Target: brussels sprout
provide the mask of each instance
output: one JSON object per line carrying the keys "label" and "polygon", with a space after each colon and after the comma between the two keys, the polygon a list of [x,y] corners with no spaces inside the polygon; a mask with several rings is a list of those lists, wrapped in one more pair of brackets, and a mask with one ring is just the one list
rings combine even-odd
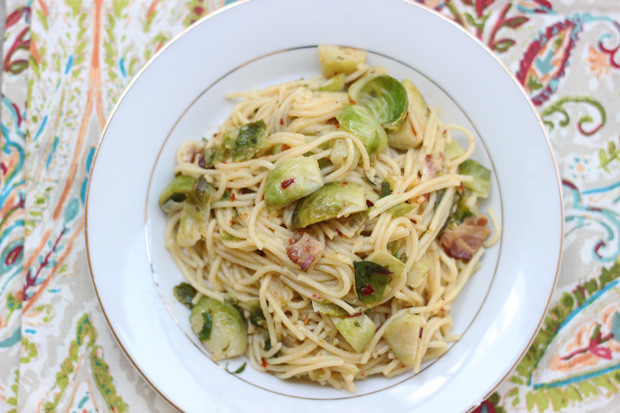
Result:
{"label": "brussels sprout", "polygon": [[191,191],[186,196],[186,201],[182,211],[176,236],[177,242],[179,246],[184,247],[192,246],[200,239],[201,235],[206,234],[207,224],[210,211],[210,203],[215,192],[214,188],[210,186],[202,176],[196,179]]}
{"label": "brussels sprout", "polygon": [[379,302],[383,297],[384,290],[390,279],[391,271],[387,268],[374,262],[368,261],[354,261],[355,284],[355,288],[358,299],[365,304]]}
{"label": "brussels sprout", "polygon": [[392,352],[396,358],[406,365],[410,365],[414,364],[417,351],[420,339],[420,329],[422,325],[422,317],[419,315],[404,313],[399,315],[389,323],[385,331],[384,336]]}
{"label": "brussels sprout", "polygon": [[400,275],[405,268],[405,264],[397,258],[392,255],[386,251],[375,251],[366,258],[366,260],[380,265],[388,269],[390,273],[396,276]]}
{"label": "brussels sprout", "polygon": [[196,179],[192,177],[183,175],[179,175],[172,180],[162,191],[159,198],[159,206],[162,207],[169,201],[171,200],[174,202],[183,202],[186,198],[187,194],[191,191],[196,181]]}
{"label": "brussels sprout", "polygon": [[391,195],[392,191],[391,186],[389,181],[386,180],[381,183],[380,194],[379,192],[380,198],[382,198]]}
{"label": "brussels sprout", "polygon": [[474,178],[472,182],[463,182],[463,186],[468,189],[470,189],[478,196],[485,198],[489,195],[491,183],[490,181],[491,171],[478,163],[477,161],[469,159],[459,165],[458,170],[460,174],[468,175]]}
{"label": "brussels sprout", "polygon": [[330,45],[322,44],[318,46],[318,56],[323,76],[327,78],[340,74],[348,75],[356,71],[358,66],[366,61],[366,51],[352,48]]}
{"label": "brussels sprout", "polygon": [[306,197],[301,199],[296,206],[292,216],[292,229],[296,230],[300,228],[304,228],[315,223],[345,216],[362,211],[367,209],[365,193],[364,189],[360,186],[355,184],[344,182],[330,182]]}
{"label": "brussels sprout", "polygon": [[192,301],[197,292],[197,291],[194,287],[187,283],[180,283],[173,288],[173,293],[176,299],[182,304],[187,307],[191,309],[193,306]]}
{"label": "brussels sprout", "polygon": [[349,97],[356,104],[366,108],[373,118],[383,126],[388,131],[395,131],[400,128],[408,112],[408,101],[407,92],[402,84],[392,77],[388,75],[374,75],[361,78],[350,86],[348,90]]}
{"label": "brussels sprout", "polygon": [[249,123],[244,125],[240,128],[236,138],[235,145],[232,149],[233,161],[239,161],[251,159],[262,149],[267,132],[267,126],[263,120]]}
{"label": "brussels sprout", "polygon": [[327,302],[324,303],[322,302],[312,300],[313,309],[315,312],[331,316],[343,316],[347,314],[345,310],[335,304]]}
{"label": "brussels sprout", "polygon": [[[388,134],[388,141],[389,145],[395,148],[404,150],[417,147],[423,142],[423,135],[428,119],[429,108],[423,96],[419,90],[409,79],[405,79],[402,83],[406,91],[409,104],[407,117],[398,130]],[[411,117],[415,118],[420,129],[415,131]]]}
{"label": "brussels sprout", "polygon": [[387,145],[387,135],[383,128],[364,107],[357,105],[350,105],[344,107],[336,118],[341,126],[347,131],[361,139],[369,155],[372,155],[383,150]]}
{"label": "brussels sprout", "polygon": [[244,319],[238,308],[230,303],[224,302],[208,297],[202,297],[193,308],[190,317],[190,322],[192,329],[198,336],[200,340],[210,353],[214,360],[236,357],[244,353],[247,347],[247,331]]}
{"label": "brussels sprout", "polygon": [[208,168],[212,167],[215,163],[220,161],[224,159],[226,152],[226,148],[223,146],[215,146],[211,147],[205,148],[204,153],[204,168]]}
{"label": "brussels sprout", "polygon": [[376,325],[367,315],[364,314],[352,317],[346,317],[341,319],[333,318],[334,323],[339,332],[354,349],[358,353],[363,352],[372,339],[376,331]]}
{"label": "brussels sprout", "polygon": [[[344,139],[336,139],[331,142],[331,148],[330,161],[334,166],[339,167],[344,164],[346,159],[349,154],[349,149],[347,143]],[[353,149],[354,157],[353,161],[353,165],[357,165],[359,161],[360,157],[360,152],[355,146]]]}
{"label": "brussels sprout", "polygon": [[323,184],[323,178],[317,160],[313,158],[300,156],[283,160],[267,175],[265,185],[265,202],[270,209],[277,209],[286,206],[299,199],[312,193],[320,188]]}
{"label": "brussels sprout", "polygon": [[317,89],[318,91],[333,92],[339,92],[343,90],[345,85],[345,77],[344,73],[340,73],[330,78],[327,82]]}
{"label": "brussels sprout", "polygon": [[477,197],[475,193],[471,190],[465,189],[463,193],[459,195],[455,203],[453,212],[451,217],[453,222],[449,223],[453,226],[460,224],[464,219],[471,216],[475,216],[478,212],[477,201]]}

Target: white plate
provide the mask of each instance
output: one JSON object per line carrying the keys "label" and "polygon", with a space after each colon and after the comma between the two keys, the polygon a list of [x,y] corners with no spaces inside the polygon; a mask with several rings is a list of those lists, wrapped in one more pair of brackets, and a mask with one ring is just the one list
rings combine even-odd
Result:
{"label": "white plate", "polygon": [[[253,0],[222,9],[188,30],[157,55],[136,78],[120,100],[102,135],[91,177],[87,203],[86,236],[93,283],[111,329],[131,361],[155,389],[174,406],[187,411],[287,412],[292,411],[358,412],[369,411],[462,411],[476,406],[510,372],[529,345],[545,313],[557,276],[562,240],[562,211],[559,181],[553,157],[541,123],[523,91],[496,58],[474,38],[448,20],[417,5],[401,0]],[[454,331],[464,335],[447,353],[416,376],[409,374],[390,379],[376,377],[359,383],[354,394],[306,383],[286,382],[248,368],[237,376],[210,360],[188,331],[187,310],[172,298],[172,287],[183,279],[163,244],[164,217],[157,205],[158,192],[171,179],[176,149],[182,141],[209,135],[233,107],[223,96],[230,91],[246,90],[319,73],[315,45],[322,43],[341,44],[369,50],[369,63],[384,65],[395,78],[411,78],[420,88],[431,105],[441,108],[444,122],[464,124],[477,134],[477,148],[474,157],[493,169],[492,195],[487,202],[501,217],[504,232],[500,243],[486,252],[481,270],[473,277],[453,307]],[[229,361],[231,371],[243,361]]]}

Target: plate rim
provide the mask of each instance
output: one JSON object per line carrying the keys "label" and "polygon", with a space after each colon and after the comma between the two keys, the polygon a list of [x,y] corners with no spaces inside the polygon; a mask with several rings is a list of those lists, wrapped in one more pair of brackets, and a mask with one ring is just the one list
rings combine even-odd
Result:
{"label": "plate rim", "polygon": [[[564,250],[564,221],[565,215],[562,191],[562,182],[557,159],[548,132],[540,115],[521,84],[502,60],[483,42],[460,25],[434,9],[427,7],[412,0],[398,0],[441,18],[445,22],[457,29],[484,50],[485,54],[492,58],[502,68],[517,87],[525,99],[536,119],[545,138],[546,147],[552,160],[560,203],[559,251],[552,284],[546,304],[535,329],[524,348],[507,371],[481,399],[486,400],[505,380],[522,360],[534,341],[544,321],[548,311],[558,282]],[[209,13],[183,29],[175,35],[147,60],[126,85],[112,109],[100,134],[95,150],[89,175],[95,170],[101,146],[105,137],[109,126],[128,93],[143,74],[159,56],[182,37],[195,28],[212,18],[231,9],[247,3],[259,2],[259,0],[238,0]],[[180,411],[183,410],[157,387],[134,359],[121,340],[113,325],[104,307],[95,278],[91,255],[88,220],[92,179],[89,179],[87,184],[84,214],[84,224],[86,253],[91,282],[102,314],[107,324],[109,330],[125,356],[137,370],[150,387],[171,406]],[[471,411],[478,406],[473,405],[467,411]],[[163,299],[166,308],[168,303]]]}

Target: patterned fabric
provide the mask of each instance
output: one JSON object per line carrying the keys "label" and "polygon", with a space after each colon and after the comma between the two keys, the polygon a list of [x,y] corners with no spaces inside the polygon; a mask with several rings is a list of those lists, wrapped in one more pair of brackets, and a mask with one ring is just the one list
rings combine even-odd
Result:
{"label": "patterned fabric", "polygon": [[[170,407],[152,391],[123,354],[109,333],[91,285],[84,244],[84,209],[85,193],[95,148],[104,123],[120,94],[135,73],[167,41],[191,23],[228,2],[223,0],[7,0],[1,89],[0,202],[0,411],[171,411]],[[562,178],[565,213],[564,255],[559,280],[543,325],[522,361],[475,411],[611,411],[620,401],[620,190],[620,8],[615,0],[506,1],[484,0],[426,1],[422,2],[462,25],[490,48],[510,69],[531,99],[547,127]]]}

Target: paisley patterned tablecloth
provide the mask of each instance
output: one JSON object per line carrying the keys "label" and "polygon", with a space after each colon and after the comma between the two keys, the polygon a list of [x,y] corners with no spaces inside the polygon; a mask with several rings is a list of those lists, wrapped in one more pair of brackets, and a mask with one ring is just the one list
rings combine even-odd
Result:
{"label": "paisley patterned tablecloth", "polygon": [[[85,250],[84,229],[84,200],[94,151],[106,119],[122,91],[142,65],[173,36],[204,15],[230,2],[226,0],[7,0],[0,3],[5,13],[1,96],[0,193],[0,412],[70,411],[169,411],[173,410],[144,381],[111,336],[92,288]],[[421,2],[456,21],[484,42],[502,60],[526,90],[547,127],[561,175],[565,213],[564,255],[557,286],[546,318],[526,356],[477,411],[620,411],[620,211],[620,3],[616,0],[474,0],[428,1]]]}

